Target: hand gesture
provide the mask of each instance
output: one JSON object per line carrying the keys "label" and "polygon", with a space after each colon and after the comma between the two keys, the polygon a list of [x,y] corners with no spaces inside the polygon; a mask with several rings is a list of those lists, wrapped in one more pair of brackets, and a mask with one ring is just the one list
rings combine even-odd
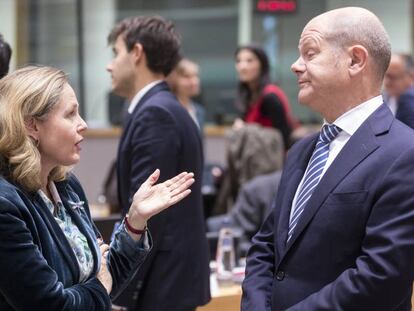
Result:
{"label": "hand gesture", "polygon": [[240,118],[236,118],[232,126],[233,131],[234,130],[238,130],[244,127],[245,126],[245,122],[241,119]]}
{"label": "hand gesture", "polygon": [[98,243],[100,248],[101,256],[101,263],[100,268],[97,275],[98,280],[102,283],[106,290],[109,295],[111,291],[112,290],[113,280],[107,265],[107,257],[109,250],[109,245],[104,243],[101,239],[98,239]]}
{"label": "hand gesture", "polygon": [[128,221],[134,228],[141,229],[145,226],[147,220],[154,215],[175,204],[191,193],[191,189],[187,189],[194,183],[194,174],[190,173],[184,172],[162,183],[155,185],[160,175],[160,171],[157,169],[151,175],[141,186],[134,195],[132,204],[128,213]]}

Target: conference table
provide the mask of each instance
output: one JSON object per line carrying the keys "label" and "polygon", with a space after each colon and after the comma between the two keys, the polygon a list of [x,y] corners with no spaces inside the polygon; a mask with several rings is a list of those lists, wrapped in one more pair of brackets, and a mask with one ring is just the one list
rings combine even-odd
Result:
{"label": "conference table", "polygon": [[241,294],[242,292],[240,284],[235,284],[233,285],[221,286],[218,292],[212,291],[212,299],[207,305],[197,308],[197,311],[239,311],[240,309]]}
{"label": "conference table", "polygon": [[[219,293],[213,294],[211,301],[207,305],[197,308],[197,311],[239,311],[240,309],[241,293],[242,295],[241,286],[239,285],[233,285],[233,286],[221,288]],[[412,298],[412,310],[414,311],[414,292]]]}

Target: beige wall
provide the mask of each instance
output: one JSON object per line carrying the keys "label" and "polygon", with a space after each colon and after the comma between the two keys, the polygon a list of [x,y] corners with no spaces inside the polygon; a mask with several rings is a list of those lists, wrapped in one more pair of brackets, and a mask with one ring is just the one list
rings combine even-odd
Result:
{"label": "beige wall", "polygon": [[84,188],[87,197],[90,203],[98,203],[98,196],[102,193],[104,180],[112,162],[116,157],[118,142],[118,137],[87,137],[82,144],[81,159],[77,166],[75,167],[74,172],[79,179]]}
{"label": "beige wall", "polygon": [[[110,137],[106,136],[107,137],[86,137],[82,145],[81,160],[79,164],[75,167],[74,172],[81,182],[83,186],[90,203],[98,203],[98,197],[101,193],[103,184],[111,163],[116,157],[118,142],[118,137],[114,136]],[[220,135],[206,136],[204,143],[205,148],[205,163],[217,163],[223,165],[225,164],[225,144],[224,137]]]}

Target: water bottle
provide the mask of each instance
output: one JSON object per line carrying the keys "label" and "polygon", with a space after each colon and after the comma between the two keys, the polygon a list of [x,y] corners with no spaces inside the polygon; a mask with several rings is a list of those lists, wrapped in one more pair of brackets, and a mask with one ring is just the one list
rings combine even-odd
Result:
{"label": "water bottle", "polygon": [[217,262],[217,280],[232,280],[232,271],[235,266],[236,261],[235,258],[234,235],[233,231],[230,227],[225,227],[220,230],[219,235],[217,249],[216,264]]}

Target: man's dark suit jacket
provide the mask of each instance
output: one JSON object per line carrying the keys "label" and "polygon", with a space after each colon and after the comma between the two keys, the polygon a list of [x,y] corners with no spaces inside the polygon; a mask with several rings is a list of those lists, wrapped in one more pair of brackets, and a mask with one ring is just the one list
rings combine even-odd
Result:
{"label": "man's dark suit jacket", "polygon": [[179,103],[169,90],[166,83],[162,82],[149,90],[139,102],[126,124],[118,150],[118,185],[120,202],[124,212],[128,211],[134,194],[140,186],[156,168],[160,169],[160,183],[183,171],[194,172],[195,182],[191,188],[192,192],[187,198],[151,219],[148,224],[153,240],[153,248],[137,275],[138,282],[137,287],[138,297],[136,310],[183,310],[207,303],[210,299],[209,284],[209,258],[202,205],[201,188],[203,158],[201,141],[198,128],[188,113]]}
{"label": "man's dark suit jacket", "polygon": [[410,127],[414,129],[414,87],[411,87],[399,97],[397,101],[397,105],[396,118]]}
{"label": "man's dark suit jacket", "polygon": [[414,265],[414,132],[393,117],[388,107],[382,105],[366,120],[348,141],[320,181],[301,216],[290,242],[286,244],[291,204],[299,183],[303,176],[317,139],[317,135],[304,139],[293,146],[288,155],[276,201],[271,214],[253,240],[254,244],[248,255],[246,278],[243,285],[242,310],[313,310],[411,310],[411,299]]}

